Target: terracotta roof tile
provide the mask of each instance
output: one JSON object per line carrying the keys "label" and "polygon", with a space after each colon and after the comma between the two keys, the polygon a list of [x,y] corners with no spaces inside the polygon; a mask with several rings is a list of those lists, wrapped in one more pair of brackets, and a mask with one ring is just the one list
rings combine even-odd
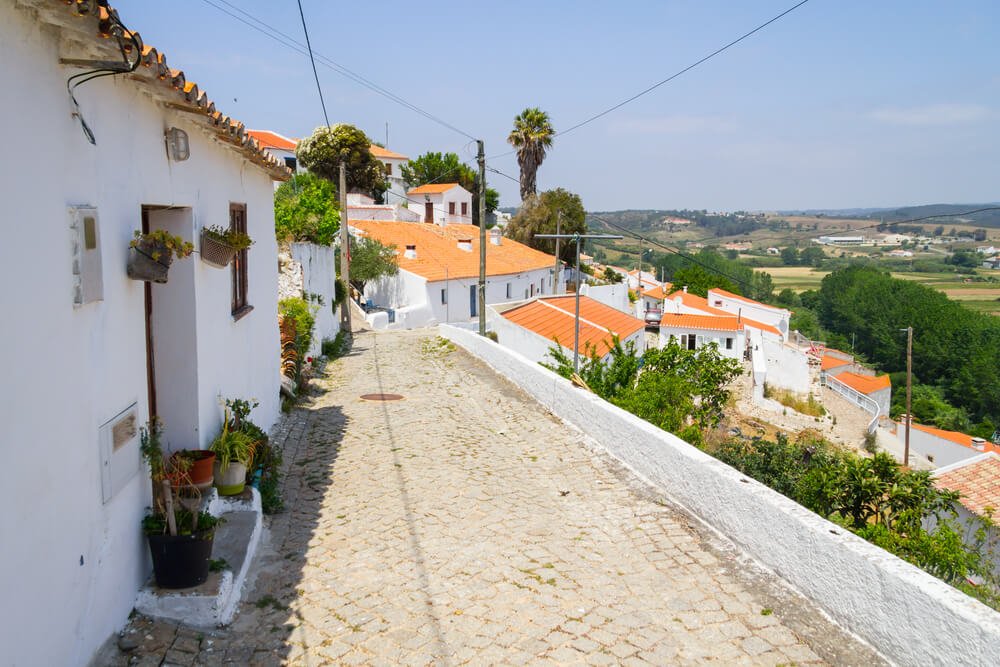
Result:
{"label": "terracotta roof tile", "polygon": [[[971,449],[975,449],[973,445],[973,436],[968,435],[960,432],[946,430],[926,425],[911,422],[911,427],[913,428]],[[1000,447],[986,440],[983,451],[986,452],[995,452],[1000,453]]]}
{"label": "terracotta roof tile", "polygon": [[[425,278],[429,281],[475,277],[479,276],[479,228],[473,225],[451,224],[444,226],[419,222],[352,220],[349,226],[386,245],[395,245],[398,251],[397,259],[400,268]],[[541,252],[504,237],[500,246],[487,241],[487,274],[491,276],[515,274],[554,266],[555,257]],[[458,249],[458,239],[472,239],[472,251]],[[405,245],[416,245],[416,258],[412,259],[404,257]]]}
{"label": "terracotta roof tile", "polygon": [[672,293],[667,294],[665,301],[667,302],[679,299],[682,304],[687,307],[698,310],[706,314],[727,317],[735,317],[732,313],[710,306],[706,298],[679,290]]}
{"label": "terracotta roof tile", "polygon": [[434,183],[435,184],[430,184],[419,186],[408,191],[408,195],[423,194],[438,194],[443,193],[456,187],[460,187],[460,184],[456,183],[444,183],[440,184]]}
{"label": "terracotta roof tile", "polygon": [[872,376],[861,375],[853,372],[843,372],[836,376],[836,379],[859,392],[867,395],[891,387],[891,382],[888,375]]}
{"label": "terracotta roof tile", "polygon": [[983,514],[987,506],[1000,511],[1000,457],[994,452],[982,457],[978,457],[959,467],[949,467],[950,469],[937,476],[934,484],[939,488],[957,491],[962,495],[960,501],[965,507],[978,514]]}
{"label": "terracotta roof tile", "polygon": [[[291,171],[279,160],[265,151],[257,141],[246,132],[243,124],[220,113],[202,89],[188,79],[184,71],[167,67],[166,56],[151,46],[144,44],[139,33],[125,31],[126,40],[134,36],[139,45],[139,66],[130,76],[120,78],[122,82],[133,82],[146,87],[160,101],[171,107],[191,112],[188,118],[197,123],[199,115],[206,126],[225,143],[229,144],[249,162],[263,169],[275,180],[286,180],[291,177]],[[63,23],[62,15],[69,13],[79,18],[82,25],[92,26],[95,51],[120,59],[118,39],[110,39],[119,22],[117,10],[99,5],[97,12],[90,11],[94,2],[64,2],[31,3],[42,21],[48,15],[54,16],[50,22],[57,26]],[[124,48],[132,58],[134,47],[131,41],[124,41]]]}
{"label": "terracotta roof tile", "polygon": [[668,314],[662,316],[660,326],[674,328],[688,328],[708,330],[733,331],[738,331],[743,327],[735,316],[696,315],[692,314]]}
{"label": "terracotta roof tile", "polygon": [[744,327],[749,327],[775,334],[780,337],[783,335],[779,329],[771,325],[744,317],[743,316],[740,320]]}
{"label": "terracotta roof tile", "polygon": [[294,151],[297,146],[298,140],[286,137],[278,133],[267,130],[249,130],[248,128],[247,133],[255,139],[264,148],[269,148]]}
{"label": "terracotta roof tile", "polygon": [[370,147],[370,151],[373,156],[380,159],[397,159],[408,160],[407,156],[394,152],[382,147],[372,144]]}
{"label": "terracotta roof tile", "polygon": [[842,359],[828,354],[824,354],[821,359],[821,370],[825,371],[842,366],[851,364],[851,361]]}
{"label": "terracotta roof tile", "polygon": [[[572,350],[575,322],[575,296],[555,296],[540,298],[502,313],[503,317],[520,326]],[[615,334],[621,341],[645,328],[644,321],[628,315],[588,297],[580,296],[580,353],[586,354],[592,347],[601,358],[612,349]]]}

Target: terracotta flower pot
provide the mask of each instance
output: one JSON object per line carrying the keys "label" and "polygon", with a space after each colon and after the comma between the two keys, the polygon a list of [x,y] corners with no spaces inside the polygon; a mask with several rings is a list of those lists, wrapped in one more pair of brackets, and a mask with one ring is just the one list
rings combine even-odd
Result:
{"label": "terracotta flower pot", "polygon": [[216,457],[214,452],[207,450],[182,450],[171,455],[171,464],[181,457],[189,458],[192,462],[191,468],[186,471],[186,480],[181,480],[179,476],[171,481],[175,487],[184,482],[202,489],[207,489],[212,485],[214,478],[214,465]]}

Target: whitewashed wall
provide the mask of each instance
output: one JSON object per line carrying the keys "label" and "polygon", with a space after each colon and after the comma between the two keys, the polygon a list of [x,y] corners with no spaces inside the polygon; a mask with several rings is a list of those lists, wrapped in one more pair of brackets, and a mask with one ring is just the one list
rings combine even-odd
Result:
{"label": "whitewashed wall", "polygon": [[[697,336],[697,349],[715,343],[721,356],[742,361],[745,349],[746,339],[744,331],[725,331],[709,330],[690,327],[674,327],[660,326],[659,331],[659,343],[662,348],[668,345],[671,337],[676,338],[678,344],[681,344],[681,335],[689,336],[693,334]],[[732,349],[727,349],[726,344],[727,337],[732,339]]]}
{"label": "whitewashed wall", "polygon": [[[932,457],[932,462],[939,467],[944,467],[982,455],[984,453],[920,430],[916,428],[910,428],[910,449],[926,457]],[[905,426],[900,424],[896,431],[896,436],[902,444],[905,436]]]}
{"label": "whitewashed wall", "polygon": [[314,300],[308,300],[315,313],[315,327],[312,345],[309,352],[310,356],[319,356],[322,340],[335,338],[340,329],[339,315],[334,312],[336,269],[335,260],[336,252],[333,248],[309,243],[293,243],[290,248],[293,259],[303,267],[303,292],[321,297],[322,301],[318,303]]}
{"label": "whitewashed wall", "polygon": [[810,391],[811,384],[810,380],[807,356],[798,349],[784,344],[777,339],[773,334],[769,335],[765,331],[760,337],[762,345],[762,355],[765,360],[767,369],[767,384],[799,393],[806,393]]}
{"label": "whitewashed wall", "polygon": [[582,430],[641,479],[647,480],[824,609],[836,622],[869,642],[891,660],[902,665],[1000,665],[1000,614],[928,574],[826,520],[674,436],[574,385],[511,350],[456,326],[441,325],[440,334],[463,347],[533,396],[546,409]]}
{"label": "whitewashed wall", "polygon": [[[23,102],[0,105],[9,158],[0,165],[0,185],[5,207],[0,259],[0,312],[4,313],[3,344],[0,348],[0,436],[6,464],[0,470],[0,502],[7,508],[0,523],[0,624],[5,665],[85,665],[97,647],[126,622],[137,590],[149,573],[147,549],[139,524],[149,499],[147,478],[139,471],[103,504],[97,428],[134,402],[143,421],[147,414],[143,284],[125,277],[127,244],[140,224],[141,204],[190,207],[188,220],[173,220],[192,239],[203,225],[228,224],[229,202],[247,202],[249,233],[258,241],[250,251],[249,300],[256,310],[236,323],[230,315],[230,272],[203,264],[196,254],[171,268],[173,288],[197,285],[179,327],[197,326],[198,343],[181,362],[197,369],[195,401],[198,414],[186,445],[206,445],[221,422],[217,396],[254,396],[262,402],[253,418],[267,428],[278,415],[278,337],[276,327],[276,258],[271,179],[190,124],[190,115],[163,110],[129,82],[108,76],[77,89],[81,110],[96,135],[97,146],[87,143],[66,97],[66,77],[79,71],[60,67],[54,35],[11,3],[0,3],[0,85]],[[85,204],[98,207],[104,300],[75,308],[72,302],[73,283],[68,205]],[[187,129],[192,157],[185,163],[167,162],[162,134],[169,125]]]}
{"label": "whitewashed wall", "polygon": [[580,293],[615,309],[630,314],[634,314],[634,308],[628,298],[628,286],[625,282],[619,284],[595,286],[587,284],[581,285]]}
{"label": "whitewashed wall", "polygon": [[727,312],[774,326],[782,332],[783,336],[787,337],[789,329],[788,325],[790,317],[790,311],[767,306],[763,304],[756,304],[723,295],[714,290],[709,290],[707,298],[710,306],[723,310]]}

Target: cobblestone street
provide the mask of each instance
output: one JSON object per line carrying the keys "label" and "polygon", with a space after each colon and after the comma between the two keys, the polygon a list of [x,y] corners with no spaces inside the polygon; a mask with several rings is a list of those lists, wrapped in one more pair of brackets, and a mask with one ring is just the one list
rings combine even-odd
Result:
{"label": "cobblestone street", "polygon": [[[255,578],[232,626],[216,630],[192,629],[135,618],[113,664],[378,664],[702,664],[882,664],[872,652],[825,619],[814,607],[744,559],[733,547],[639,483],[585,439],[476,360],[427,331],[357,334],[350,354],[327,365],[327,376],[313,381],[317,391],[288,416],[274,439],[285,451],[285,512],[271,517]],[[404,400],[385,402],[360,400],[361,394],[400,393]]]}

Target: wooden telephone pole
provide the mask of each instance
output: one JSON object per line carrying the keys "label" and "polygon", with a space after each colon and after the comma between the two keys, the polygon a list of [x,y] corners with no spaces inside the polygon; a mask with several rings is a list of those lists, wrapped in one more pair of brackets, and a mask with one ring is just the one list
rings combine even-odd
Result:
{"label": "wooden telephone pole", "polygon": [[906,397],[906,416],[905,433],[904,456],[903,465],[908,467],[909,463],[910,429],[910,425],[912,420],[911,409],[911,392],[912,370],[912,343],[913,329],[911,325],[905,330],[907,333],[907,374]]}
{"label": "wooden telephone pole", "polygon": [[351,298],[350,275],[350,259],[348,225],[346,190],[346,172],[345,165],[341,163],[339,169],[339,193],[341,216],[340,233],[341,249],[341,278],[346,289],[346,297],[342,304],[341,315],[342,324],[346,326],[347,333],[352,332],[350,306]]}
{"label": "wooden telephone pole", "polygon": [[477,140],[478,151],[477,158],[479,169],[479,178],[478,191],[480,258],[478,293],[479,335],[486,336],[486,314],[485,310],[486,294],[486,174],[484,144],[483,140]]}

